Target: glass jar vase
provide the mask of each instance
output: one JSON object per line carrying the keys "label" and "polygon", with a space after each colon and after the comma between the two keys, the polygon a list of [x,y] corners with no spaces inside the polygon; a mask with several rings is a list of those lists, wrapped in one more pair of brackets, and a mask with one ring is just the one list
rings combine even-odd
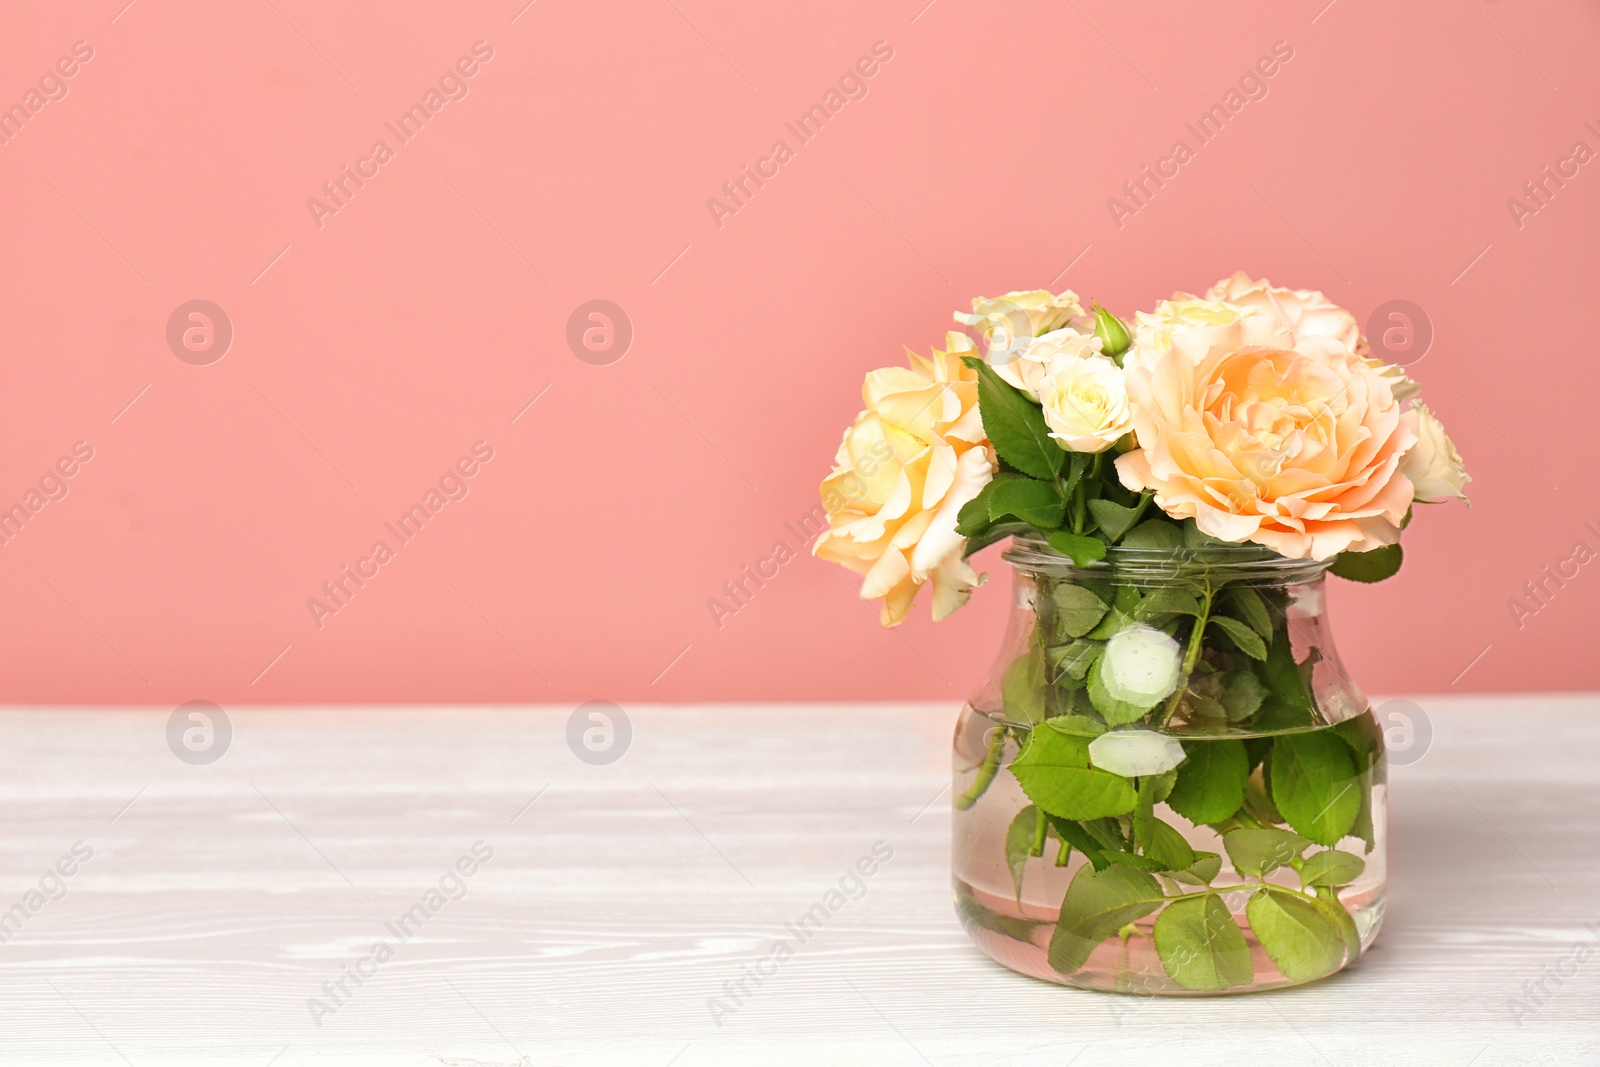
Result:
{"label": "glass jar vase", "polygon": [[1219,544],[1111,550],[1105,560],[1080,569],[1039,540],[1016,538],[1004,558],[1014,566],[1014,609],[995,670],[962,710],[954,741],[953,879],[959,915],[973,940],[994,959],[1025,974],[1075,987],[1140,994],[1188,995],[1248,992],[1310,982],[1349,965],[1377,934],[1384,910],[1385,772],[1382,736],[1366,699],[1341,666],[1324,613],[1324,563],[1287,559],[1260,547]]}

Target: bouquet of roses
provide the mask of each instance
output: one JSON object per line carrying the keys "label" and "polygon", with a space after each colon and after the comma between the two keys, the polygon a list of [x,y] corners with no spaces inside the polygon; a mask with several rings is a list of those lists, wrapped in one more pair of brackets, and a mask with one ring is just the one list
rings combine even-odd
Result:
{"label": "bouquet of roses", "polygon": [[1188,538],[1262,545],[1288,558],[1334,559],[1333,573],[1365,582],[1386,578],[1401,566],[1399,539],[1413,504],[1461,497],[1468,478],[1452,443],[1401,368],[1372,358],[1355,316],[1317,291],[1280,289],[1239,272],[1199,297],[1180,292],[1126,323],[1098,305],[1087,313],[1074,292],[1021,291],[973,301],[973,313],[954,316],[980,334],[982,358],[970,336],[950,331],[944,350],[866,375],[864,409],[846,432],[821,496],[831,524],[814,545],[814,554],[863,574],[862,598],[881,599],[884,625],[902,622],[921,585],[932,583],[935,620],[961,606],[981,579],[966,558],[1003,537],[1032,531],[1081,566],[1103,558],[1109,546],[1185,544],[1162,526],[1189,526]]}
{"label": "bouquet of roses", "polygon": [[[944,350],[866,376],[863,411],[847,431],[822,492],[830,523],[813,550],[864,575],[861,596],[881,600],[884,625],[902,622],[921,585],[932,584],[934,619],[949,615],[981,581],[967,557],[1009,536],[1018,573],[1017,613],[994,680],[965,708],[956,732],[955,861],[959,910],[976,940],[1009,966],[1071,985],[1166,992],[1213,992],[1307,982],[1348,964],[1374,936],[1383,911],[1383,746],[1373,714],[1343,671],[1322,620],[1321,571],[1365,582],[1386,579],[1401,566],[1400,538],[1415,505],[1461,497],[1468,479],[1456,450],[1401,368],[1374,359],[1353,315],[1315,291],[1279,289],[1239,273],[1198,297],[1182,292],[1125,322],[1096,304],[1087,313],[1074,293],[1014,292],[956,314],[979,338],[951,331]],[[1034,901],[1023,897],[1032,870]]]}

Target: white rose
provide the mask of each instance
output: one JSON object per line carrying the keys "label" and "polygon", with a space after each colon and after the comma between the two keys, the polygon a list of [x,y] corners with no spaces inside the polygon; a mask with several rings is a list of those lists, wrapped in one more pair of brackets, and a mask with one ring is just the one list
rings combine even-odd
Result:
{"label": "white rose", "polygon": [[1442,424],[1425,404],[1416,401],[1411,408],[1416,417],[1417,444],[1404,455],[1400,472],[1413,483],[1415,500],[1439,503],[1455,497],[1465,499],[1464,487],[1471,479],[1464,469],[1463,462]]}
{"label": "white rose", "polygon": [[1022,337],[1003,345],[997,340],[999,334],[993,335],[985,359],[1000,377],[1036,400],[1041,383],[1054,367],[1064,362],[1100,354],[1103,341],[1091,331],[1086,333],[1071,327],[1064,327],[1037,337]]}
{"label": "white rose", "polygon": [[1068,451],[1094,453],[1103,452],[1132,430],[1132,415],[1122,370],[1107,356],[1092,355],[1053,359],[1038,386],[1038,395],[1051,436]]}

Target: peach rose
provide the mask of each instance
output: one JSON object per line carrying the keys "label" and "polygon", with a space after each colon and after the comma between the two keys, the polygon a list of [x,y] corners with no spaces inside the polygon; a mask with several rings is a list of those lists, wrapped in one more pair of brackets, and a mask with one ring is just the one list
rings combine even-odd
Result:
{"label": "peach rose", "polygon": [[1219,300],[1274,316],[1299,339],[1303,337],[1326,337],[1338,341],[1347,349],[1366,359],[1370,365],[1389,381],[1396,400],[1403,402],[1414,397],[1421,388],[1399,367],[1370,357],[1369,344],[1353,314],[1329,300],[1322,292],[1315,290],[1294,290],[1272,286],[1265,278],[1255,282],[1243,271],[1213,285],[1206,295],[1207,300]]}
{"label": "peach rose", "polygon": [[1417,442],[1416,413],[1402,411],[1387,380],[1335,338],[1281,334],[1278,345],[1240,345],[1239,323],[1234,328],[1181,334],[1154,368],[1136,367],[1127,372],[1138,449],[1117,459],[1118,476],[1129,489],[1154,491],[1156,504],[1175,519],[1194,518],[1200,531],[1229,542],[1257,542],[1287,557],[1325,559],[1345,550],[1364,551],[1398,541],[1400,523],[1412,501],[1413,485],[1399,469],[1404,454]]}
{"label": "peach rose", "polygon": [[1471,479],[1464,469],[1463,461],[1441,423],[1425,404],[1417,402],[1411,406],[1417,417],[1418,442],[1405,456],[1400,471],[1413,483],[1415,500],[1435,503],[1457,498],[1465,500],[1464,487]]}
{"label": "peach rose", "polygon": [[882,624],[890,627],[903,621],[919,588],[927,582],[933,586],[933,617],[940,620],[962,605],[982,579],[962,557],[965,539],[955,532],[958,512],[992,477],[995,470],[979,414],[977,374],[959,361],[975,349],[965,334],[948,333],[946,351],[934,350],[930,359],[909,352],[911,367],[878,369],[868,374],[862,390],[866,408],[844,434],[833,471],[820,487],[831,526],[814,543],[813,554],[865,575],[860,594],[864,599],[882,599]]}
{"label": "peach rose", "polygon": [[1254,281],[1242,270],[1210,287],[1205,300],[1226,302],[1240,308],[1256,309],[1275,317],[1298,338],[1321,337],[1337,340],[1346,350],[1366,356],[1366,344],[1354,314],[1330,301],[1320,290],[1294,290],[1272,286],[1266,279]]}

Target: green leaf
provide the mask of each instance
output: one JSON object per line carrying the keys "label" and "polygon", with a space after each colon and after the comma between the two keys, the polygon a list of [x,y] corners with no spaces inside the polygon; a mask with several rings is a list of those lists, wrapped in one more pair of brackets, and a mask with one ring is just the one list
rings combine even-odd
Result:
{"label": "green leaf", "polygon": [[1137,523],[1143,514],[1151,498],[1150,493],[1142,494],[1141,503],[1132,507],[1125,506],[1103,498],[1092,499],[1087,502],[1087,508],[1100,530],[1108,540],[1115,544]]}
{"label": "green leaf", "polygon": [[1323,908],[1300,895],[1277,887],[1263,887],[1252,895],[1246,906],[1246,912],[1252,929],[1268,956],[1282,973],[1292,981],[1303,982],[1322,977],[1338,969],[1346,955],[1346,944],[1342,932]]}
{"label": "green leaf", "polygon": [[1082,715],[1069,714],[1050,717],[1042,724],[1047,728],[1055,730],[1074,737],[1091,740],[1105,733],[1107,728],[1101,723]]}
{"label": "green leaf", "polygon": [[1190,591],[1174,586],[1163,586],[1152,591],[1144,597],[1135,614],[1138,619],[1148,619],[1155,616],[1176,614],[1198,616],[1204,611],[1199,601]]}
{"label": "green leaf", "polygon": [[1300,871],[1302,885],[1336,887],[1347,885],[1355,881],[1365,869],[1364,860],[1350,853],[1332,849],[1315,853],[1306,858]]}
{"label": "green leaf", "polygon": [[1065,513],[1065,504],[1055,482],[1014,475],[1001,475],[987,484],[995,487],[989,498],[989,511],[991,519],[998,521],[1007,516],[1013,516],[1036,527],[1052,528],[1060,525]]}
{"label": "green leaf", "polygon": [[1170,876],[1181,883],[1198,886],[1209,884],[1221,871],[1221,858],[1218,853],[1199,851],[1193,853],[1196,858],[1188,867],[1170,872]]}
{"label": "green leaf", "polygon": [[1297,834],[1277,829],[1240,828],[1228,831],[1224,836],[1224,846],[1236,871],[1243,876],[1263,876],[1297,859],[1313,842]]}
{"label": "green leaf", "polygon": [[1158,862],[1168,871],[1182,871],[1192,866],[1196,861],[1196,854],[1180,831],[1161,819],[1153,819],[1148,832],[1148,843],[1145,847],[1145,854]]}
{"label": "green leaf", "polygon": [[1048,814],[1075,821],[1123,815],[1133,811],[1137,794],[1130,780],[1089,767],[1088,738],[1068,734],[1052,729],[1033,729],[1026,749],[1012,762],[1011,771],[1029,798]]}
{"label": "green leaf", "polygon": [[1386,579],[1398,572],[1403,562],[1403,553],[1400,545],[1397,543],[1364,552],[1342,552],[1337,555],[1330,569],[1331,573],[1348,580],[1365,583],[1375,583]]}
{"label": "green leaf", "polygon": [[1236,722],[1249,718],[1259,709],[1266,695],[1265,686],[1253,671],[1241,669],[1227,672],[1222,675],[1222,691],[1220,699],[1229,720]]}
{"label": "green leaf", "polygon": [[1361,942],[1360,935],[1349,913],[1337,899],[1332,888],[1318,888],[1319,897],[1314,903],[1332,923],[1339,932],[1344,943],[1348,961],[1354,961],[1361,953]]}
{"label": "green leaf", "polygon": [[1219,991],[1251,981],[1254,974],[1249,946],[1228,908],[1218,895],[1208,895],[1200,898],[1178,901],[1168,905],[1154,923],[1153,934],[1157,951],[1167,975],[1186,988],[1199,991]]}
{"label": "green leaf", "polygon": [[1147,872],[1162,872],[1166,870],[1165,865],[1154,858],[1120,850],[1107,850],[1104,854],[1105,859],[1112,864]]}
{"label": "green leaf", "polygon": [[1177,770],[1177,781],[1166,802],[1171,809],[1197,825],[1218,823],[1232,816],[1242,806],[1249,767],[1244,743],[1236,739],[1182,741],[1187,757]]}
{"label": "green leaf", "polygon": [[1063,530],[1057,530],[1047,533],[1047,541],[1053,550],[1072,559],[1074,567],[1085,568],[1106,555],[1106,544],[1098,538],[1085,535],[1079,535]]}
{"label": "green leaf", "polygon": [[1143,522],[1129,530],[1122,539],[1122,547],[1127,548],[1157,549],[1176,550],[1184,547],[1184,536],[1181,527],[1165,519],[1153,518]]}
{"label": "green leaf", "polygon": [[1081,679],[1085,677],[1093,663],[1103,650],[1104,643],[1082,639],[1078,639],[1065,646],[1052,647],[1046,652],[1052,666],[1058,673],[1064,673],[1075,679]]}
{"label": "green leaf", "polygon": [[1320,845],[1336,845],[1352,828],[1362,806],[1360,783],[1349,747],[1330,730],[1280,735],[1275,741],[1270,762],[1270,782],[1273,801],[1294,829]]}
{"label": "green leaf", "polygon": [[1113,865],[1100,872],[1088,866],[1080,868],[1065,894],[1056,927],[1050,942],[1047,957],[1051,968],[1062,974],[1072,974],[1082,967],[1096,948],[1124,926],[1151,913],[1160,905],[1164,897],[1161,887],[1149,874],[1127,866]]}
{"label": "green leaf", "polygon": [[1085,635],[1086,639],[1102,642],[1136,622],[1132,617],[1113,607],[1097,627]]}
{"label": "green leaf", "polygon": [[1358,774],[1362,805],[1349,835],[1361,838],[1368,853],[1376,846],[1372,814],[1372,791],[1375,775],[1382,782],[1382,765],[1379,758],[1382,748],[1382,733],[1371,713],[1369,712],[1336,724],[1332,729],[1351,749]]}
{"label": "green leaf", "polygon": [[1002,683],[1002,702],[1005,715],[1011,722],[1032,723],[1045,719],[1045,692],[1048,684],[1045,674],[1045,663],[1041,650],[1033,648],[1014,661],[1006,671]]}
{"label": "green leaf", "polygon": [[1257,660],[1266,660],[1268,653],[1268,648],[1258,633],[1245,623],[1226,616],[1214,615],[1209,619],[1209,624],[1219,629],[1228,636],[1237,647],[1247,655]]}
{"label": "green leaf", "polygon": [[1300,666],[1294,659],[1287,630],[1275,634],[1261,673],[1273,693],[1295,708],[1309,708],[1311,704],[1310,693]]}
{"label": "green leaf", "polygon": [[1095,870],[1104,870],[1109,865],[1101,845],[1077,822],[1047,815],[1050,825],[1057,833],[1061,840],[1084,855]]}
{"label": "green leaf", "polygon": [[1246,623],[1265,641],[1270,641],[1273,633],[1273,624],[1271,614],[1260,594],[1253,588],[1243,585],[1235,585],[1229,591],[1229,599]]}
{"label": "green leaf", "polygon": [[1131,586],[1121,585],[1115,588],[1113,595],[1113,605],[1111,610],[1094,629],[1084,636],[1090,639],[1104,640],[1135,622],[1134,615],[1142,601],[1141,594]]}
{"label": "green leaf", "polygon": [[957,533],[964,537],[972,537],[982,534],[992,521],[989,508],[989,501],[999,480],[992,479],[979,490],[977,495],[959,510],[957,520]]}
{"label": "green leaf", "polygon": [[963,558],[966,558],[997,542],[1018,534],[1031,534],[1035,532],[1031,526],[1020,522],[1003,522],[991,525],[978,534],[968,536],[967,543],[963,550]]}
{"label": "green leaf", "polygon": [[1275,826],[1284,823],[1285,819],[1272,802],[1265,789],[1264,780],[1269,772],[1264,765],[1260,776],[1253,774],[1246,783],[1244,811],[1261,823]]}
{"label": "green leaf", "polygon": [[1351,748],[1358,772],[1364,772],[1372,766],[1381,750],[1381,733],[1373,716],[1368,712],[1353,718],[1342,721],[1333,727],[1333,731]]}
{"label": "green leaf", "polygon": [[[1220,682],[1215,697],[1208,691],[1198,691],[1192,686],[1185,691],[1184,704],[1195,714],[1210,719],[1226,719],[1227,710],[1220,700]],[[1204,686],[1206,679],[1200,679],[1192,684]]]}
{"label": "green leaf", "polygon": [[1139,779],[1136,794],[1136,801],[1131,822],[1135,842],[1144,855],[1149,855],[1155,820],[1153,812],[1155,785],[1153,775]]}
{"label": "green leaf", "polygon": [[1035,840],[1044,816],[1035,805],[1028,805],[1015,816],[1008,827],[1004,844],[1006,862],[1011,874],[1019,910],[1021,906],[1020,897],[1026,863],[1030,857],[1042,854],[1042,835],[1039,841],[1040,848],[1038,852],[1034,851]]}
{"label": "green leaf", "polygon": [[978,372],[980,417],[985,431],[1000,457],[1019,471],[1037,478],[1053,479],[1061,470],[1066,454],[1051,437],[1040,406],[1002,379],[980,357],[963,357],[963,363]]}
{"label": "green leaf", "polygon": [[1067,582],[1055,586],[1052,596],[1056,609],[1059,629],[1069,637],[1079,638],[1094,628],[1109,610],[1108,605],[1087,588]]}

